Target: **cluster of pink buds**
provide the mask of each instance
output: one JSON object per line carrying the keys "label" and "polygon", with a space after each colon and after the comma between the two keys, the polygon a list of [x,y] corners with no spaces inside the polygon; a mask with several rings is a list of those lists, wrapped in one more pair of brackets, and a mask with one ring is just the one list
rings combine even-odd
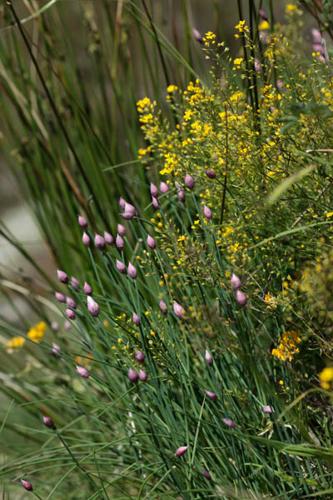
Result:
{"label": "cluster of pink buds", "polygon": [[131,383],[136,383],[139,381],[146,382],[148,379],[148,375],[146,371],[142,369],[140,369],[138,373],[134,368],[130,368],[128,371],[128,378]]}
{"label": "cluster of pink buds", "polygon": [[236,274],[232,273],[230,280],[231,287],[234,291],[237,304],[243,307],[247,304],[247,300],[248,300],[247,296],[244,292],[240,290],[242,284],[240,279]]}
{"label": "cluster of pink buds", "polygon": [[321,33],[318,29],[314,28],[311,30],[312,40],[312,50],[318,54],[318,59],[322,62],[327,62],[328,60],[328,56],[325,39],[322,37]]}
{"label": "cluster of pink buds", "polygon": [[122,198],[120,198],[119,201],[119,205],[122,210],[121,216],[126,220],[130,220],[134,218],[137,214],[137,212],[134,206],[127,202]]}

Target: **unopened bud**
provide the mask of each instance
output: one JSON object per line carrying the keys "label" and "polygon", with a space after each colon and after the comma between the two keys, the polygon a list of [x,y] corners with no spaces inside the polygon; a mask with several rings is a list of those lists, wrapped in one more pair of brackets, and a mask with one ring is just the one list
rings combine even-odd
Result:
{"label": "unopened bud", "polygon": [[156,247],[156,242],[154,238],[152,236],[148,235],[146,240],[147,244],[147,246],[151,249],[155,249]]}
{"label": "unopened bud", "polygon": [[75,312],[71,309],[67,308],[65,311],[65,313],[68,319],[71,320],[75,320],[76,316]]}
{"label": "unopened bud", "polygon": [[160,184],[159,188],[161,193],[164,194],[168,192],[169,191],[169,187],[167,183],[162,181]]}
{"label": "unopened bud", "polygon": [[212,213],[211,209],[207,206],[205,205],[203,208],[203,213],[205,217],[207,220],[211,220],[212,218]]}
{"label": "unopened bud", "polygon": [[177,457],[181,457],[187,452],[188,446],[182,446],[180,447],[176,450],[175,455]]}
{"label": "unopened bud", "polygon": [[63,283],[67,283],[68,281],[68,276],[65,272],[61,270],[57,270],[57,276],[59,281]]}
{"label": "unopened bud", "polygon": [[116,260],[116,269],[121,273],[125,273],[126,271],[126,266],[122,261]]}
{"label": "unopened bud", "polygon": [[68,306],[68,307],[72,309],[76,309],[77,305],[74,299],[70,297],[66,297],[66,303]]}
{"label": "unopened bud", "polygon": [[230,280],[231,287],[235,290],[239,289],[241,286],[241,281],[239,277],[236,274],[232,273]]}
{"label": "unopened bud", "polygon": [[211,353],[207,350],[206,349],[204,357],[205,361],[207,364],[207,365],[211,366],[213,363],[213,357]]}
{"label": "unopened bud", "polygon": [[213,169],[209,169],[205,171],[206,174],[208,178],[213,179],[217,178],[216,177],[216,173]]}
{"label": "unopened bud", "polygon": [[139,377],[139,375],[137,371],[132,368],[131,367],[128,371],[128,378],[130,382],[135,383],[138,381]]}
{"label": "unopened bud", "polygon": [[167,312],[167,304],[162,300],[160,300],[159,305],[160,311],[164,314],[168,313]]}
{"label": "unopened bud", "polygon": [[112,245],[114,242],[114,238],[113,238],[112,234],[106,231],[105,231],[103,235],[105,243],[108,245]]}
{"label": "unopened bud", "polygon": [[76,371],[80,377],[88,379],[90,377],[90,373],[88,369],[84,367],[77,365],[76,367]]}
{"label": "unopened bud", "polygon": [[55,292],[55,297],[57,301],[61,303],[65,303],[66,301],[66,297],[63,293],[59,292]]}
{"label": "unopened bud", "polygon": [[91,241],[89,236],[85,231],[82,236],[82,243],[86,246],[88,247],[89,246]]}
{"label": "unopened bud", "polygon": [[185,310],[184,309],[179,303],[175,302],[173,304],[173,310],[175,315],[179,318],[183,318],[184,314],[185,314]]}
{"label": "unopened bud", "polygon": [[157,186],[155,184],[151,183],[150,186],[150,193],[152,197],[157,197],[159,193],[158,190]]}
{"label": "unopened bud", "polygon": [[247,302],[247,296],[245,293],[238,289],[235,294],[236,302],[241,306],[245,306]]}
{"label": "unopened bud", "polygon": [[139,324],[140,326],[141,321],[140,316],[138,314],[134,313],[133,312],[132,319],[133,323],[138,326]]}
{"label": "unopened bud", "polygon": [[141,351],[136,351],[134,355],[135,360],[139,363],[141,364],[144,363],[145,359],[145,354]]}
{"label": "unopened bud", "polygon": [[184,188],[183,190],[182,188],[178,190],[177,195],[178,199],[180,202],[184,202],[185,200],[185,193]]}
{"label": "unopened bud", "polygon": [[124,236],[126,233],[126,227],[122,224],[118,224],[117,227],[117,232],[120,236]]}
{"label": "unopened bud", "polygon": [[70,282],[71,285],[73,289],[77,290],[79,287],[79,282],[77,278],[73,276],[72,275]]}
{"label": "unopened bud", "polygon": [[61,352],[61,349],[59,345],[55,343],[52,344],[51,354],[56,357],[59,357]]}
{"label": "unopened bud", "polygon": [[87,306],[88,310],[92,316],[96,317],[99,315],[100,309],[100,308],[96,301],[89,295],[88,294],[87,301]]}
{"label": "unopened bud", "polygon": [[135,279],[136,279],[137,275],[137,271],[136,269],[130,261],[127,268],[127,274],[130,278]]}
{"label": "unopened bud", "polygon": [[193,189],[195,184],[195,180],[194,179],[191,175],[187,174],[186,175],[184,178],[184,180],[185,186],[189,188],[189,189]]}
{"label": "unopened bud", "polygon": [[95,234],[94,243],[96,248],[100,249],[101,250],[105,248],[105,242],[104,238],[100,235],[99,234]]}
{"label": "unopened bud", "polygon": [[86,220],[84,216],[80,215],[78,217],[78,222],[80,226],[80,227],[85,228],[88,226],[87,220]]}
{"label": "unopened bud", "polygon": [[55,429],[56,427],[54,422],[52,418],[48,416],[43,416],[43,424],[47,427],[51,429]]}
{"label": "unopened bud", "polygon": [[141,369],[140,371],[139,369],[139,380],[143,382],[146,382],[148,378],[148,373],[147,375],[146,371]]}
{"label": "unopened bud", "polygon": [[208,398],[214,401],[217,400],[217,394],[211,391],[206,390],[205,393]]}
{"label": "unopened bud", "polygon": [[92,287],[86,282],[85,281],[83,288],[83,292],[87,295],[91,295],[92,293]]}
{"label": "unopened bud", "polygon": [[159,199],[153,196],[152,197],[152,202],[151,200],[152,206],[155,210],[159,209],[160,205],[158,200]]}
{"label": "unopened bud", "polygon": [[236,424],[232,419],[228,418],[223,418],[222,420],[225,425],[230,428],[235,428],[236,426]]}
{"label": "unopened bud", "polygon": [[33,491],[33,487],[31,482],[27,480],[23,479],[20,480],[22,481],[20,481],[23,488],[28,491]]}
{"label": "unopened bud", "polygon": [[117,249],[122,250],[124,247],[124,240],[121,235],[117,234],[116,239],[116,245]]}

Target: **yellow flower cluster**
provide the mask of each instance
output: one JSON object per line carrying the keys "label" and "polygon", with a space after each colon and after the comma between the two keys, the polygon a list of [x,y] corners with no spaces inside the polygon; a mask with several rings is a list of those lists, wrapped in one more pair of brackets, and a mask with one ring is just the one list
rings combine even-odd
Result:
{"label": "yellow flower cluster", "polygon": [[[47,324],[43,321],[36,324],[29,329],[27,333],[27,337],[33,342],[38,343],[42,340],[45,334],[47,328]],[[13,350],[21,348],[25,343],[26,339],[22,336],[16,336],[9,339],[6,343],[6,347],[8,352],[12,352]]]}
{"label": "yellow flower cluster", "polygon": [[293,331],[289,331],[284,333],[281,339],[278,347],[272,350],[272,355],[282,361],[292,361],[294,357],[299,351],[298,344],[300,344],[301,340],[297,332]]}
{"label": "yellow flower cluster", "polygon": [[22,336],[16,336],[14,337],[13,337],[6,342],[6,345],[7,349],[9,352],[15,349],[19,349],[20,348],[24,345],[25,341],[25,338]]}
{"label": "yellow flower cluster", "polygon": [[320,384],[323,389],[327,390],[332,389],[333,377],[333,367],[327,367],[323,369],[319,375]]}

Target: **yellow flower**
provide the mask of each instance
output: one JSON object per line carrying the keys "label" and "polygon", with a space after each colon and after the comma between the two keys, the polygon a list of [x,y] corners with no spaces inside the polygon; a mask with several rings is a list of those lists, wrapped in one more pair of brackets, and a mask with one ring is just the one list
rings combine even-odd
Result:
{"label": "yellow flower", "polygon": [[233,62],[235,67],[238,68],[242,65],[243,62],[243,58],[241,57],[237,58],[235,58]]}
{"label": "yellow flower", "polygon": [[264,31],[269,29],[270,27],[270,25],[268,21],[266,20],[262,20],[259,25],[258,28],[260,31]]}
{"label": "yellow flower", "polygon": [[151,107],[152,104],[150,99],[148,97],[144,97],[143,99],[137,101],[137,109],[139,113],[143,113],[146,109]]}
{"label": "yellow flower", "polygon": [[286,6],[285,11],[287,14],[292,13],[296,11],[297,11],[297,6],[294,4],[288,3]]}
{"label": "yellow flower", "polygon": [[265,294],[264,299],[265,304],[267,304],[268,308],[273,309],[273,310],[277,308],[278,302],[277,303],[277,298],[270,294],[270,293],[266,293],[268,294]]}
{"label": "yellow flower", "polygon": [[12,338],[6,342],[6,346],[8,350],[8,352],[12,351],[12,350],[21,348],[24,344],[25,342],[25,338],[22,336],[21,336],[12,337]]}
{"label": "yellow flower", "polygon": [[236,30],[240,33],[245,33],[243,32],[248,31],[248,26],[247,28],[246,21],[244,20],[240,20],[238,24],[235,27]]}
{"label": "yellow flower", "polygon": [[323,369],[319,375],[320,384],[323,389],[327,390],[331,388],[331,384],[333,381],[333,367],[327,367]]}
{"label": "yellow flower", "polygon": [[329,218],[333,217],[333,211],[329,211],[331,212],[328,212],[324,215],[328,218]]}
{"label": "yellow flower", "polygon": [[45,334],[47,326],[45,322],[40,322],[35,325],[28,330],[27,336],[30,340],[36,343],[40,343],[43,338]]}
{"label": "yellow flower", "polygon": [[178,89],[179,88],[175,85],[172,84],[168,86],[167,89],[167,93],[173,93],[177,91]]}
{"label": "yellow flower", "polygon": [[216,43],[216,36],[213,32],[209,31],[204,35],[203,39],[204,45],[208,47],[208,46],[213,45]]}
{"label": "yellow flower", "polygon": [[297,345],[302,341],[296,331],[290,331],[284,333],[277,348],[272,349],[272,355],[282,361],[292,361],[293,357],[299,352]]}

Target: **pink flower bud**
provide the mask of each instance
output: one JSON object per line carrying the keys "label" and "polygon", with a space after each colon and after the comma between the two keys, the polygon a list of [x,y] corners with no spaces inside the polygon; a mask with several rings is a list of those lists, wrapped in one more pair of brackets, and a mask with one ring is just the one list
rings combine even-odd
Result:
{"label": "pink flower bud", "polygon": [[118,224],[117,227],[117,232],[120,236],[124,236],[126,233],[126,227],[124,225],[120,224]]}
{"label": "pink flower bud", "polygon": [[124,247],[124,239],[118,234],[117,233],[116,240],[116,245],[117,249],[122,250]]}
{"label": "pink flower bud", "polygon": [[124,208],[123,206],[124,212],[122,213],[122,217],[127,220],[129,220],[133,218],[136,214],[136,210],[134,206],[126,202],[125,201]]}
{"label": "pink flower bud", "polygon": [[52,345],[51,354],[56,357],[59,357],[61,352],[61,349],[59,345],[55,343],[52,343]]}
{"label": "pink flower bud", "polygon": [[205,172],[208,178],[213,179],[217,178],[216,177],[216,172],[212,169],[207,169]]}
{"label": "pink flower bud", "polygon": [[84,216],[80,215],[78,217],[78,222],[80,226],[80,227],[85,228],[88,226],[87,220],[86,220]]}
{"label": "pink flower bud", "polygon": [[145,354],[141,351],[136,351],[134,355],[135,360],[139,363],[141,364],[144,363],[145,359]]}
{"label": "pink flower bud", "polygon": [[148,378],[148,373],[147,375],[146,371],[141,369],[140,371],[139,369],[139,380],[143,382],[146,382]]}
{"label": "pink flower bud", "polygon": [[110,233],[106,231],[105,231],[103,235],[105,243],[108,245],[112,245],[114,241],[114,239],[111,233]]}
{"label": "pink flower bud", "polygon": [[86,246],[88,247],[89,246],[91,241],[89,236],[85,231],[82,236],[82,243]]}
{"label": "pink flower bud", "polygon": [[79,282],[77,278],[75,277],[71,277],[70,283],[73,289],[75,289],[75,290],[79,288]]}
{"label": "pink flower bud", "polygon": [[59,292],[55,292],[55,297],[57,301],[61,303],[65,303],[66,301],[66,297],[63,293]]}
{"label": "pink flower bud", "polygon": [[217,396],[216,393],[215,393],[211,391],[206,390],[205,393],[207,397],[214,401],[217,400]]}
{"label": "pink flower bud", "polygon": [[136,325],[140,325],[141,321],[140,316],[138,314],[134,313],[133,312],[132,319],[133,323]]}
{"label": "pink flower bud", "polygon": [[204,478],[205,476],[205,479],[210,480],[212,479],[211,475],[208,470],[204,469],[203,471],[202,469],[202,474]]}
{"label": "pink flower bud", "polygon": [[264,8],[260,8],[258,12],[261,19],[264,20],[268,21],[268,17],[266,12]]}
{"label": "pink flower bud", "polygon": [[196,41],[201,44],[203,44],[203,38],[200,32],[195,28],[193,28],[192,31],[193,36]]}
{"label": "pink flower bud", "polygon": [[150,186],[150,193],[152,197],[157,197],[159,193],[158,190],[157,186],[155,184],[151,183]]}
{"label": "pink flower bud", "polygon": [[66,308],[65,313],[68,319],[71,320],[75,320],[76,316],[75,312],[71,309]]}
{"label": "pink flower bud", "polygon": [[86,282],[85,281],[83,288],[83,290],[84,294],[89,295],[93,294],[92,293],[92,287]]}
{"label": "pink flower bud", "polygon": [[90,377],[90,373],[88,369],[84,367],[77,365],[76,367],[76,371],[80,377],[88,379]]}
{"label": "pink flower bud", "polygon": [[146,240],[147,244],[147,246],[151,249],[155,249],[156,247],[156,242],[154,238],[152,236],[148,235]]}
{"label": "pink flower bud", "polygon": [[183,318],[184,314],[185,314],[185,310],[184,309],[179,303],[175,302],[173,304],[173,310],[175,315],[179,318]]}
{"label": "pink flower bud", "polygon": [[241,281],[239,277],[236,274],[232,273],[230,280],[230,282],[232,289],[236,290],[240,288],[241,286]]}
{"label": "pink flower bud", "polygon": [[262,405],[262,409],[263,413],[267,414],[271,414],[273,413],[273,409],[272,406],[268,405],[264,405],[263,407]]}
{"label": "pink flower bud", "polygon": [[160,300],[159,305],[160,311],[164,314],[168,313],[167,312],[167,304],[162,300]]}
{"label": "pink flower bud", "polygon": [[245,293],[238,289],[235,294],[236,302],[241,306],[245,306],[247,302],[247,295]]}
{"label": "pink flower bud", "polygon": [[185,186],[189,188],[189,189],[193,189],[195,184],[194,178],[191,175],[187,174],[186,175],[184,178],[184,180]]}
{"label": "pink flower bud", "polygon": [[87,306],[88,310],[92,316],[96,317],[99,315],[100,309],[99,305],[97,303],[92,297],[88,295],[87,298]]}
{"label": "pink flower bud", "polygon": [[153,196],[152,199],[151,204],[152,202],[152,206],[155,210],[159,209],[160,205],[159,204],[158,198],[157,198]]}
{"label": "pink flower bud", "polygon": [[121,209],[125,209],[126,200],[125,202],[124,198],[120,197],[118,201],[118,203]]}
{"label": "pink flower bud", "polygon": [[59,281],[63,283],[67,283],[68,281],[68,276],[65,272],[61,270],[57,270],[57,276]]}
{"label": "pink flower bud", "polygon": [[138,381],[139,377],[139,375],[137,371],[132,368],[131,367],[128,371],[128,378],[130,382],[135,383]]}
{"label": "pink flower bud", "polygon": [[315,44],[321,44],[322,42],[322,37],[321,33],[318,29],[314,28],[311,31],[312,38],[312,42]]}
{"label": "pink flower bud", "polygon": [[205,361],[207,364],[207,365],[211,366],[213,363],[213,357],[209,351],[207,350],[206,349],[204,357]]}
{"label": "pink flower bud", "polygon": [[184,189],[179,189],[177,193],[178,200],[181,202],[184,202],[185,200],[185,193]]}
{"label": "pink flower bud", "polygon": [[70,297],[66,297],[66,303],[68,306],[68,307],[72,309],[76,309],[77,305],[74,299]]}
{"label": "pink flower bud", "polygon": [[212,212],[210,208],[205,205],[203,208],[203,213],[205,217],[207,220],[211,220],[212,218]]}
{"label": "pink flower bud", "polygon": [[27,480],[23,479],[20,480],[22,481],[20,481],[23,488],[28,491],[33,491],[33,487],[31,482]]}
{"label": "pink flower bud", "polygon": [[127,269],[127,274],[130,278],[135,279],[136,279],[137,275],[137,271],[135,267],[133,266],[131,262],[129,262]]}
{"label": "pink flower bud", "polygon": [[116,260],[116,269],[121,273],[125,273],[126,271],[126,265],[122,262],[118,260]]}
{"label": "pink flower bud", "polygon": [[176,450],[175,455],[177,457],[181,457],[187,452],[188,446],[182,446],[180,447]]}
{"label": "pink flower bud", "polygon": [[55,429],[56,427],[54,422],[52,418],[48,416],[43,416],[43,424],[47,427],[51,429]]}
{"label": "pink flower bud", "polygon": [[223,418],[222,420],[225,425],[230,428],[235,428],[236,426],[236,424],[232,419],[228,418]]}
{"label": "pink flower bud", "polygon": [[94,243],[96,248],[101,249],[99,250],[104,249],[105,245],[105,241],[103,237],[101,235],[97,234],[95,234]]}
{"label": "pink flower bud", "polygon": [[54,321],[51,322],[51,327],[52,331],[56,332],[59,331],[59,326],[58,322]]}
{"label": "pink flower bud", "polygon": [[169,187],[167,183],[162,181],[160,184],[159,188],[161,193],[164,194],[168,192],[169,191]]}

